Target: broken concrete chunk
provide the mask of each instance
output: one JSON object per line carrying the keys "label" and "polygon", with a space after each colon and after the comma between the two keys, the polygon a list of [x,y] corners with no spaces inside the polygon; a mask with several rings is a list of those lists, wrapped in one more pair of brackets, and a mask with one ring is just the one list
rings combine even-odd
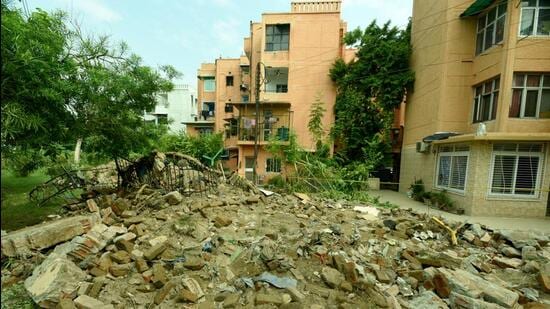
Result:
{"label": "broken concrete chunk", "polygon": [[345,280],[343,274],[342,274],[337,270],[333,268],[329,267],[324,267],[321,271],[321,276],[322,278],[328,286],[334,289],[339,287],[341,283]]}
{"label": "broken concrete chunk", "polygon": [[127,252],[122,250],[114,253],[110,256],[112,260],[116,262],[116,263],[123,264],[129,263],[131,260],[130,254]]}
{"label": "broken concrete chunk", "polygon": [[154,298],[154,302],[158,305],[163,302],[166,297],[175,286],[175,284],[173,281],[169,281],[158,291]]}
{"label": "broken concrete chunk", "polygon": [[147,260],[152,260],[154,259],[163,252],[166,248],[167,247],[165,242],[163,242],[157,244],[146,251],[144,253],[144,258]]}
{"label": "broken concrete chunk", "polygon": [[118,198],[112,205],[111,208],[116,215],[119,216],[126,210],[130,207],[130,202],[126,199],[122,198]]}
{"label": "broken concrete chunk", "polygon": [[430,291],[425,291],[418,296],[414,298],[409,302],[410,308],[417,308],[434,309],[449,308],[442,299],[437,296],[434,292]]}
{"label": "broken concrete chunk", "polygon": [[183,196],[178,191],[174,191],[167,194],[163,197],[166,202],[171,205],[176,205],[183,201]]}
{"label": "broken concrete chunk", "polygon": [[74,302],[77,308],[82,309],[93,309],[102,308],[102,309],[115,308],[111,305],[107,305],[95,298],[85,295],[81,295],[74,300]]}
{"label": "broken concrete chunk", "polygon": [[96,203],[93,199],[88,199],[86,202],[87,207],[90,212],[99,212],[99,208]]}
{"label": "broken concrete chunk", "polygon": [[270,304],[277,305],[281,305],[283,302],[281,296],[276,294],[260,293],[256,294],[255,304],[258,305]]}
{"label": "broken concrete chunk", "polygon": [[38,266],[34,270],[32,275],[24,281],[24,285],[27,291],[33,300],[42,307],[49,308],[54,307],[62,295],[76,293],[80,282],[85,280],[86,276],[85,272],[81,270],[78,266],[64,256],[52,253]]}
{"label": "broken concrete chunk", "polygon": [[515,258],[496,257],[493,259],[493,263],[503,268],[518,268],[522,265],[523,261],[521,259]]}
{"label": "broken concrete chunk", "polygon": [[188,302],[195,303],[197,302],[199,298],[198,297],[196,294],[184,288],[179,293],[179,299],[184,302]]}
{"label": "broken concrete chunk", "polygon": [[231,224],[232,223],[232,219],[226,216],[220,215],[218,216],[216,216],[214,220],[214,225],[218,228],[227,226]]}
{"label": "broken concrete chunk", "polygon": [[13,257],[16,256],[24,256],[29,254],[34,250],[40,250],[48,248],[60,243],[70,240],[76,236],[81,235],[87,232],[101,220],[97,214],[89,214],[91,215],[71,217],[45,223],[28,227],[6,234],[1,237],[1,252],[3,256]]}

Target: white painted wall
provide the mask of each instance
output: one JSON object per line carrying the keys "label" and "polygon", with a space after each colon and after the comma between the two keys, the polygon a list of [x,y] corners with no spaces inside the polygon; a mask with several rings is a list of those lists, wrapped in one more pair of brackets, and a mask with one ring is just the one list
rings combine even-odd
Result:
{"label": "white painted wall", "polygon": [[173,90],[168,93],[157,95],[157,105],[153,111],[144,115],[144,119],[147,121],[154,121],[158,123],[159,115],[167,115],[168,119],[172,121],[169,127],[172,133],[178,133],[181,131],[186,129],[184,124],[181,122],[186,122],[193,121],[197,112],[196,93],[195,89],[186,84],[175,84]]}

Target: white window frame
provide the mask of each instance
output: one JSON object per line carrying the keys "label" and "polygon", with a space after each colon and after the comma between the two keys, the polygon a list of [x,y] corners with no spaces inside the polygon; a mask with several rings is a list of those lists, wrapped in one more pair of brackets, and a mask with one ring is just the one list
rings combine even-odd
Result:
{"label": "white window frame", "polygon": [[[540,73],[541,72],[533,73],[521,72],[514,73],[512,84],[512,90],[517,89],[522,89],[519,116],[517,117],[512,117],[512,118],[535,119],[548,119],[539,117],[541,104],[542,104],[542,94],[543,90],[550,90],[550,87],[544,86],[544,80],[545,76],[550,77],[550,73],[546,72]],[[537,98],[536,112],[534,117],[529,116],[525,116],[525,111],[527,92],[530,91],[534,91],[534,90],[538,91]],[[532,86],[527,86],[527,80],[529,75],[539,75],[540,79],[539,86],[536,87]],[[516,75],[524,75],[523,86],[514,86]]]}
{"label": "white window frame", "polygon": [[[533,7],[534,6],[524,6],[526,7],[521,6],[522,1],[520,0],[520,18],[518,24],[518,36],[521,37],[549,37],[550,35],[550,34],[544,35],[546,34],[538,34],[536,33],[537,31],[539,19],[539,15],[540,9],[550,9],[550,6],[540,6],[540,0],[536,0],[537,4]],[[522,22],[523,18],[523,11],[528,9],[533,9],[534,11],[533,31],[529,34],[522,34],[521,31]]]}
{"label": "white window frame", "polygon": [[[436,168],[434,180],[434,187],[438,189],[461,194],[464,194],[468,183],[469,161],[470,145],[458,144],[456,145],[440,145],[438,149],[438,154],[436,160]],[[450,186],[439,185],[439,183],[440,159],[442,157],[450,157],[451,159],[449,175],[449,185],[452,178],[452,157],[466,156],[466,167],[464,181],[464,189],[451,188]],[[452,151],[440,151],[444,147],[452,147]],[[468,150],[458,151],[455,150],[460,147],[468,147]]]}
{"label": "white window frame", "polygon": [[[530,143],[543,146],[541,152],[533,152],[519,151],[518,148],[520,143],[516,143],[516,151],[503,150],[494,150],[495,143],[493,145],[489,175],[488,189],[487,191],[488,197],[494,197],[504,199],[506,198],[511,199],[529,199],[527,200],[539,199],[540,195],[540,189],[543,171],[545,162],[544,163],[545,151],[545,144],[537,143]],[[539,161],[535,184],[532,195],[524,194],[516,194],[515,191],[518,164],[519,160],[516,159],[514,170],[513,180],[512,193],[492,193],[492,187],[494,172],[495,161],[497,155],[506,156],[514,156],[517,158],[521,156],[538,157]]]}
{"label": "white window frame", "polygon": [[[487,13],[482,16],[478,18],[476,33],[475,55],[479,55],[488,50],[494,46],[503,42],[504,40],[504,34],[502,40],[496,42],[497,27],[498,21],[502,18],[504,19],[503,32],[506,27],[507,7],[507,1],[503,1],[491,8]],[[486,47],[485,46],[486,37],[487,33],[487,28],[493,24],[492,36],[493,40],[490,46]],[[481,50],[477,51],[478,38],[478,34],[483,33],[482,40]],[[487,23],[489,12],[495,9],[495,19]],[[484,25],[480,30],[479,24],[479,20],[483,18],[485,20]],[[501,7],[504,7],[504,13],[500,16]]]}

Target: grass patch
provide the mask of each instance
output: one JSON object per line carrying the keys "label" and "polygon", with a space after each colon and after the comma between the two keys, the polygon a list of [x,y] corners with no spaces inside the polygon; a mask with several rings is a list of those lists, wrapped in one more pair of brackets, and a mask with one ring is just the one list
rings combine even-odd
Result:
{"label": "grass patch", "polygon": [[45,220],[48,215],[59,213],[61,210],[60,204],[53,202],[40,207],[28,199],[28,193],[36,186],[50,179],[43,170],[37,171],[26,177],[18,177],[8,170],[2,170],[1,181],[1,229],[9,231],[19,229],[31,225],[37,224]]}

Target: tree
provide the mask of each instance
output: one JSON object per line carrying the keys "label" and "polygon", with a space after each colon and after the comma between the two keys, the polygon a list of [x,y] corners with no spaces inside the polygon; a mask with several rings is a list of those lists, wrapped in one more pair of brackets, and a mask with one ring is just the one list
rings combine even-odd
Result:
{"label": "tree", "polygon": [[314,143],[316,152],[322,155],[328,155],[329,149],[328,145],[324,144],[325,131],[322,120],[325,112],[326,112],[326,108],[324,107],[324,103],[321,99],[322,94],[318,93],[313,104],[312,105],[310,111],[308,125],[308,129],[311,134],[313,142]]}
{"label": "tree", "polygon": [[3,150],[20,151],[27,149],[46,149],[54,153],[58,144],[76,143],[82,139],[84,149],[109,157],[127,155],[131,152],[146,148],[152,142],[148,137],[148,130],[141,116],[145,110],[151,110],[156,105],[156,93],[172,90],[171,79],[179,73],[168,65],[156,70],[143,65],[139,57],[128,52],[127,45],[123,43],[116,47],[111,46],[107,36],[85,36],[78,25],[69,26],[64,13],[58,12],[50,14],[39,9],[25,19],[19,10],[13,8],[6,2],[2,0],[2,64],[1,91],[3,123],[1,134]]}
{"label": "tree", "polygon": [[[409,60],[411,52],[410,41],[410,24],[404,31],[395,27],[391,27],[389,22],[380,27],[373,21],[363,32],[358,28],[347,34],[344,39],[346,45],[353,45],[358,48],[356,60],[348,64],[340,59],[336,61],[330,71],[330,76],[337,86],[338,93],[335,106],[336,121],[331,133],[341,147],[340,154],[347,162],[365,159],[365,148],[374,146],[368,142],[375,134],[379,133],[386,136],[393,116],[393,111],[402,101],[407,89],[411,86],[414,80],[414,74],[409,67]],[[386,149],[388,145],[380,145],[380,150]]]}

